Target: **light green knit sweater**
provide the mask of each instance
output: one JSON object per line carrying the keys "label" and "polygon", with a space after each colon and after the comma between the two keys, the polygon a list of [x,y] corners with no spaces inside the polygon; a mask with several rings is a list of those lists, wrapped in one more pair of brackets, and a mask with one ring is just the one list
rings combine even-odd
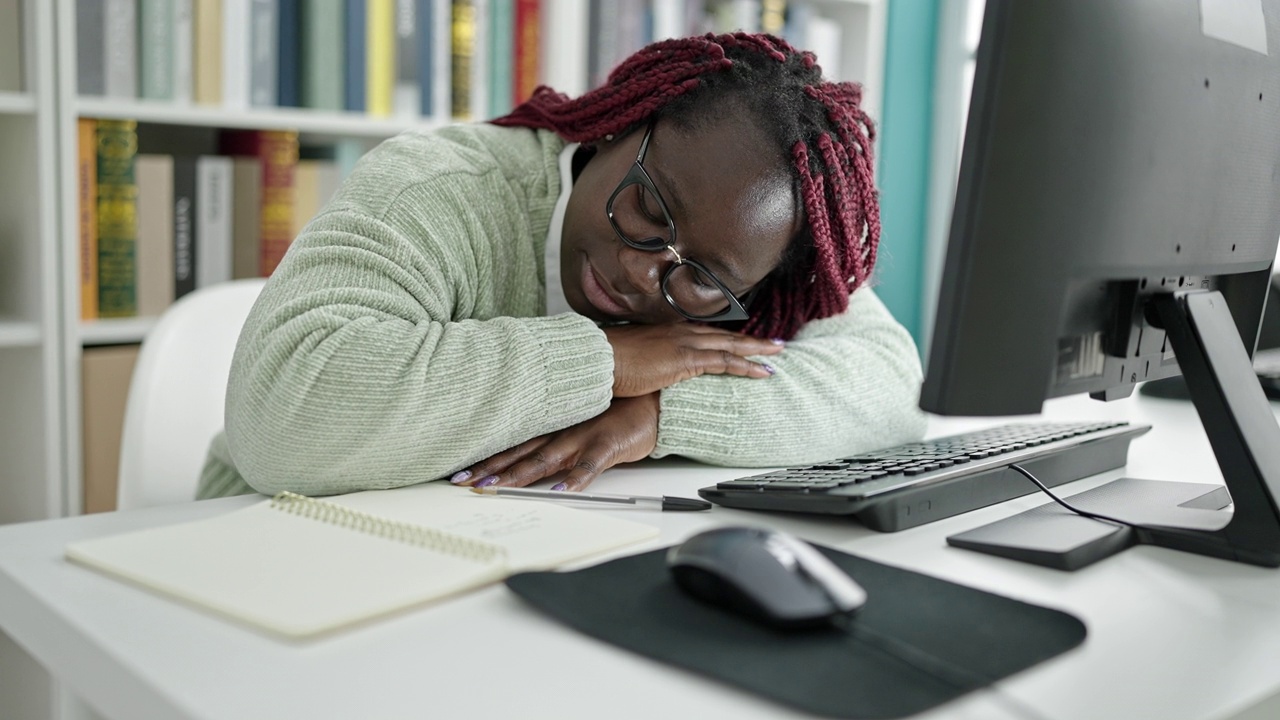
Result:
{"label": "light green knit sweater", "polygon": [[[225,433],[215,438],[201,481],[199,497],[286,490],[315,495],[407,485],[446,476],[527,439],[567,427],[601,413],[611,401],[612,348],[593,322],[574,313],[545,317],[544,244],[561,183],[556,160],[565,143],[552,133],[480,124],[401,134],[368,153],[323,212],[304,229],[264,289],[239,339],[227,394]],[[707,375],[662,390],[656,458],[674,454],[714,464],[759,467],[817,461],[920,438],[925,418],[916,408],[921,372],[914,344],[870,290],[854,292],[847,313],[807,324],[780,355],[767,359],[778,371],[767,380]]]}

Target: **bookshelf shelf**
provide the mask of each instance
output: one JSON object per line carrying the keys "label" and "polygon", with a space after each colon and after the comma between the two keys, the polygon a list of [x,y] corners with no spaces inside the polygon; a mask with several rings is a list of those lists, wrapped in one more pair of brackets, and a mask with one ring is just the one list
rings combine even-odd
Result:
{"label": "bookshelf shelf", "polygon": [[126,119],[146,123],[219,128],[278,130],[293,130],[314,135],[340,137],[388,138],[410,128],[436,126],[436,121],[423,118],[375,118],[361,113],[327,112],[298,109],[253,109],[242,111],[230,111],[214,107],[130,100],[87,98],[82,97],[77,100],[77,113],[80,117],[106,119]]}
{"label": "bookshelf shelf", "polygon": [[158,320],[154,317],[107,319],[81,322],[79,335],[81,344],[86,346],[133,343],[140,343]]}
{"label": "bookshelf shelf", "polygon": [[41,343],[42,335],[39,325],[35,323],[6,321],[0,321],[0,348],[31,347],[37,346]]}
{"label": "bookshelf shelf", "polygon": [[34,97],[27,93],[15,92],[0,92],[0,114],[33,114],[36,109],[36,102]]}

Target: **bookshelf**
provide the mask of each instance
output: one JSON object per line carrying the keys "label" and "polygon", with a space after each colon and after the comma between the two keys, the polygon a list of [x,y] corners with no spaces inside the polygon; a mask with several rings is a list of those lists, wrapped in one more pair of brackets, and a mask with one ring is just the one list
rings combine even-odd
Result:
{"label": "bookshelf", "polygon": [[[0,85],[0,164],[11,171],[0,174],[0,459],[0,524],[80,514],[84,505],[82,374],[87,349],[141,342],[156,322],[156,317],[81,320],[78,158],[80,118],[138,121],[139,137],[170,134],[207,140],[223,129],[296,131],[304,144],[351,143],[365,149],[408,128],[442,126],[450,121],[447,110],[425,117],[397,112],[381,117],[349,111],[243,106],[238,103],[214,105],[80,94],[78,12],[82,0],[0,0],[21,5],[22,85],[16,89]],[[839,43],[839,62],[822,64],[831,77],[865,83],[864,102],[874,119],[879,116],[887,0],[809,0],[803,4],[827,21],[825,41]],[[573,96],[589,89],[591,13],[616,0],[540,0],[540,81]],[[30,717],[81,717],[75,706],[8,638],[0,637],[0,714],[8,717],[12,707],[37,708]],[[637,0],[651,8],[655,37],[676,35],[689,0]],[[761,0],[723,0],[741,10],[761,5]],[[452,0],[417,0],[447,10]],[[141,8],[146,0],[102,0],[107,3],[121,2]]]}

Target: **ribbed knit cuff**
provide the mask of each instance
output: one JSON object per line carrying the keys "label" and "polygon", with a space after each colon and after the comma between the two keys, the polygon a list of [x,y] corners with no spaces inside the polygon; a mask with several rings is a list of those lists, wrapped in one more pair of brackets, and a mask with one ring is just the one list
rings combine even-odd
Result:
{"label": "ribbed knit cuff", "polygon": [[657,445],[651,457],[658,458],[670,455],[679,455],[715,464],[731,465],[741,463],[739,444],[750,440],[740,437],[736,430],[738,423],[735,419],[737,404],[735,390],[742,378],[702,376],[698,382],[684,382],[665,388],[662,392]]}
{"label": "ribbed knit cuff", "polygon": [[612,394],[614,364],[612,348],[603,332],[590,319],[574,314],[563,314],[555,316],[527,319],[524,326],[534,337],[539,346],[545,374],[545,408],[549,419],[562,419],[575,423],[598,414],[608,407]]}

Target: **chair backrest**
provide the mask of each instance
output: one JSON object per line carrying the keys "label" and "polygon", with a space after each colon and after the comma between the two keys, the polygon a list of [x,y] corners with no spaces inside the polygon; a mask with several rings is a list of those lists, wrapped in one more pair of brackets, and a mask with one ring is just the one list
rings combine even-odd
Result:
{"label": "chair backrest", "polygon": [[142,344],[129,389],[122,434],[117,499],[118,510],[194,500],[204,459],[212,439],[223,426],[225,396],[231,362],[239,333],[265,282],[262,278],[223,283],[198,290],[179,299],[161,317]]}

